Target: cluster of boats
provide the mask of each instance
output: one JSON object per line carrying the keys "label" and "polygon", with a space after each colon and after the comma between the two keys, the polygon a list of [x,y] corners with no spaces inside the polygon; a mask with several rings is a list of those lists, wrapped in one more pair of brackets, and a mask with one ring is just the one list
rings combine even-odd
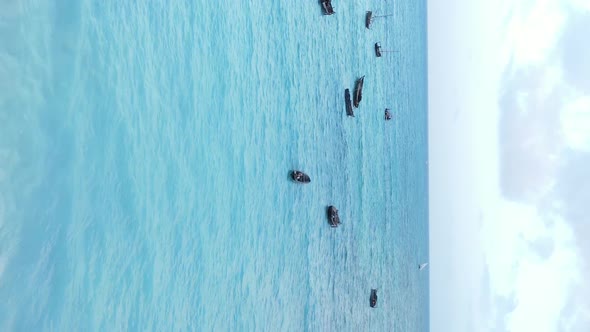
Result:
{"label": "cluster of boats", "polygon": [[[334,228],[338,227],[341,223],[339,215],[338,210],[335,206],[331,205],[327,207],[327,215],[328,223],[330,227]],[[301,171],[297,170],[292,170],[290,174],[293,181],[300,183],[306,184],[311,182],[311,178],[305,173]],[[371,289],[370,296],[370,307],[375,308],[377,304],[377,289]]]}
{"label": "cluster of boats", "polygon": [[[353,107],[358,108],[362,99],[362,97],[365,75],[356,80],[354,90],[352,96],[349,88],[345,88],[344,95],[346,110],[346,116],[353,117],[355,116]],[[335,13],[332,5],[331,0],[320,0],[320,1],[324,15],[332,15]],[[377,18],[392,16],[391,14],[385,15],[378,15],[374,16],[372,11],[367,11],[365,18],[365,25],[367,29],[369,29],[374,19]],[[389,50],[383,50],[379,42],[374,45],[376,57],[381,57],[383,53],[390,52],[396,52]],[[385,108],[385,120],[391,120],[392,116],[389,108]]]}
{"label": "cluster of boats", "polygon": [[[372,11],[368,11],[366,12],[365,21],[365,25],[367,29],[370,29],[370,27],[372,23],[375,18],[380,18],[392,16],[392,14],[374,16]],[[379,42],[378,42],[374,44],[375,53],[376,57],[381,57],[383,52],[384,53],[388,53],[397,52],[393,50],[383,50]]]}
{"label": "cluster of boats", "polygon": [[[327,213],[328,221],[330,227],[335,228],[341,223],[337,208],[331,204],[327,209]],[[290,174],[293,181],[300,183],[306,184],[311,182],[311,178],[305,173],[301,171],[297,170],[292,170]]]}
{"label": "cluster of boats", "polygon": [[[367,29],[370,29],[370,27],[372,23],[375,18],[380,18],[392,16],[392,14],[374,16],[372,11],[368,11],[366,12],[365,21],[365,25]],[[376,57],[382,57],[383,52],[384,53],[392,53],[397,51],[391,50],[383,50],[380,43],[376,42],[374,45],[374,48]]]}
{"label": "cluster of boats", "polygon": [[[382,18],[386,17],[393,16],[393,14],[379,15],[373,15],[373,11],[367,11],[365,17],[365,27],[370,30],[371,25],[376,18]],[[324,15],[331,15],[335,14],[335,12],[331,0],[320,0],[320,4],[321,4]],[[397,52],[392,50],[382,50],[380,43],[376,42],[374,46],[375,46],[375,53],[377,57],[381,57],[382,53],[391,52]]]}
{"label": "cluster of boats", "polygon": [[354,113],[353,106],[358,109],[361,99],[362,101],[362,92],[364,81],[365,75],[356,80],[354,92],[351,100],[350,90],[345,88],[345,98],[346,112],[347,116],[354,117]]}
{"label": "cluster of boats", "polygon": [[[335,206],[331,205],[327,207],[327,215],[328,223],[330,227],[335,228],[342,223],[341,222],[338,209]],[[306,184],[311,182],[310,176],[303,172],[298,170],[292,170],[290,174],[293,181],[299,183]],[[377,293],[377,289],[371,289],[370,296],[370,307],[375,308],[377,304],[377,300],[378,298]],[[422,270],[427,267],[428,263],[423,263],[418,266],[419,270]],[[386,109],[386,117],[388,113],[388,109]],[[346,91],[348,92],[348,88]]]}
{"label": "cluster of boats", "polygon": [[[335,206],[331,205],[327,207],[327,215],[328,223],[330,227],[335,228],[342,223],[341,222],[338,209]],[[299,183],[306,184],[311,182],[310,176],[303,172],[298,170],[292,170],[290,174],[293,181]],[[377,295],[377,289],[371,289],[369,301],[370,307],[375,308],[377,305],[378,296]],[[428,263],[423,263],[418,266],[419,270],[422,270],[427,267]]]}
{"label": "cluster of boats", "polygon": [[[365,75],[356,80],[354,94],[352,100],[351,97],[350,90],[347,88],[345,89],[344,94],[346,109],[346,114],[350,117],[354,117],[354,111],[353,107],[358,108],[360,103],[362,99],[362,90],[364,85],[364,81]],[[391,110],[389,108],[385,108],[385,120],[391,120],[392,118]]]}
{"label": "cluster of boats", "polygon": [[[354,117],[354,108],[358,108],[362,99],[363,88],[365,76],[364,75],[356,79],[353,94],[348,87],[344,92],[346,111],[347,116]],[[338,210],[335,206],[331,205],[327,207],[327,220],[330,227],[335,228],[341,224]],[[290,174],[293,181],[299,183],[306,184],[311,182],[310,176],[303,172],[298,170],[292,170]],[[320,0],[324,15],[333,15],[335,12],[331,0]],[[367,11],[365,18],[365,25],[368,30],[375,18],[386,17],[392,15],[386,15],[374,16],[372,11]],[[371,308],[376,308],[378,298],[377,289],[370,289],[369,304]],[[376,57],[381,57],[383,53],[396,51],[383,50],[379,42],[374,44]],[[392,114],[389,108],[385,108],[385,120],[392,120]],[[424,269],[428,263],[424,263],[419,265],[420,270]]]}

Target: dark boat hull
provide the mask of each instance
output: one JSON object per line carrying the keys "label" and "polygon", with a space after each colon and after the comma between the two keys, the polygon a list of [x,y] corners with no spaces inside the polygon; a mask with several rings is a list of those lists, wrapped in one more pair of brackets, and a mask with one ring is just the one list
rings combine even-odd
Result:
{"label": "dark boat hull", "polygon": [[385,120],[391,120],[392,116],[389,109],[385,109]]}
{"label": "dark boat hull", "polygon": [[354,116],[354,115],[351,98],[350,91],[349,89],[345,89],[345,96],[346,112],[347,116],[355,117]]}
{"label": "dark boat hull", "polygon": [[341,223],[340,220],[338,213],[338,210],[333,206],[329,206],[327,210],[328,219],[328,223],[329,223],[331,227],[336,228]]}
{"label": "dark boat hull", "polygon": [[333,7],[331,3],[331,0],[321,0],[320,3],[321,4],[324,15],[332,15],[335,13]]}
{"label": "dark boat hull", "polygon": [[372,11],[367,11],[366,14],[365,21],[365,25],[367,29],[371,29],[370,28],[372,17]]}
{"label": "dark boat hull", "polygon": [[291,172],[291,177],[295,182],[302,183],[308,183],[311,181],[310,177],[306,174],[302,172],[294,170],[294,171]]}
{"label": "dark boat hull", "polygon": [[354,107],[357,108],[358,108],[359,104],[362,99],[362,91],[364,83],[364,78],[365,76],[360,77],[362,78],[357,79],[356,83],[355,88],[353,103]]}
{"label": "dark boat hull", "polygon": [[371,289],[370,300],[370,307],[375,308],[377,303],[377,290],[375,289]]}
{"label": "dark boat hull", "polygon": [[381,57],[382,55],[381,51],[381,47],[379,43],[375,43],[375,51],[376,57]]}

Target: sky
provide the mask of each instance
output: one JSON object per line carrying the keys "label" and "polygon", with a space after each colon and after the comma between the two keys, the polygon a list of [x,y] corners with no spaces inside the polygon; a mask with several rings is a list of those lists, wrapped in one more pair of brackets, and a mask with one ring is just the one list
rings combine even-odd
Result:
{"label": "sky", "polygon": [[486,331],[534,332],[554,331],[590,332],[590,273],[590,217],[585,208],[590,206],[590,0],[428,0],[429,133],[430,197],[430,256],[431,332],[471,332]]}

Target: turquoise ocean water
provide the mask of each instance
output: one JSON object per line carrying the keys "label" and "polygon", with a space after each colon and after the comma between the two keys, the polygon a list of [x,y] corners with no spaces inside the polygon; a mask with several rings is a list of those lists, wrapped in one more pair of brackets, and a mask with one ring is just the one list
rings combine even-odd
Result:
{"label": "turquoise ocean water", "polygon": [[[333,1],[337,15],[323,17],[317,1],[265,0],[173,1],[81,0],[0,0],[0,331],[428,331],[428,272],[416,268],[428,258],[426,9],[424,1]],[[346,117],[343,94],[361,76],[366,74],[363,99],[354,119]],[[287,176],[292,168],[305,170],[313,180],[308,186],[292,183]],[[342,225],[334,230],[327,225],[326,206],[332,204],[339,208]],[[363,28],[365,10],[395,15],[375,22],[371,31]],[[372,45],[379,40],[385,48],[401,51],[375,59]],[[378,308],[369,308],[369,289],[379,288]],[[384,122],[383,108],[392,108],[394,120]]]}

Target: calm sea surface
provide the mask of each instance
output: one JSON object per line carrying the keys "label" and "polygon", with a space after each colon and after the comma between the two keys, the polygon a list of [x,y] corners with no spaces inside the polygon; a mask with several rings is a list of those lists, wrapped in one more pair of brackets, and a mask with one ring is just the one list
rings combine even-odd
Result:
{"label": "calm sea surface", "polygon": [[[418,271],[417,265],[428,260],[426,6],[424,1],[332,1],[337,14],[323,17],[317,1],[267,0],[170,1],[90,0],[0,0],[0,331],[428,331],[428,270]],[[344,88],[353,89],[356,77],[365,76],[363,99],[353,119],[345,115]],[[330,229],[325,215],[328,204],[339,208],[342,226]],[[295,184],[287,178],[291,169],[301,169],[312,177],[310,185]],[[364,28],[365,10],[394,16],[375,20],[371,31]],[[375,58],[373,44],[380,41],[384,49],[400,51]],[[378,288],[378,308],[369,308],[370,288]],[[393,121],[384,121],[384,108],[392,108]]]}

